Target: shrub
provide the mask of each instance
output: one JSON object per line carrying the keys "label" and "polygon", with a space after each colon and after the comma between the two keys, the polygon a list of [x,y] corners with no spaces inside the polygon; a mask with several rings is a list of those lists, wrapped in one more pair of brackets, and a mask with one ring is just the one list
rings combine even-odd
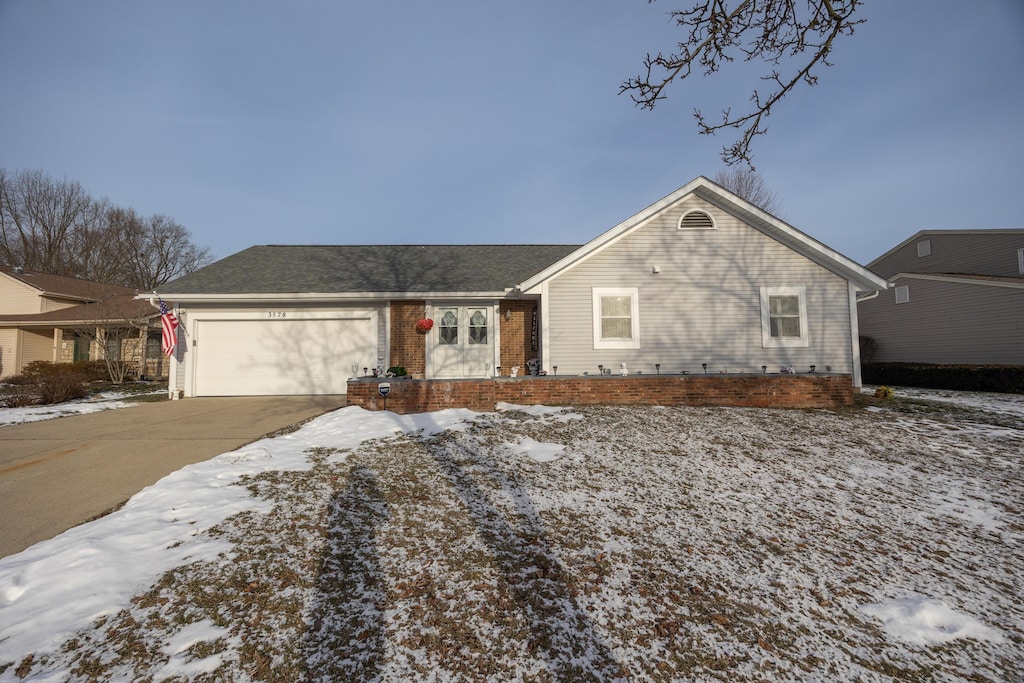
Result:
{"label": "shrub", "polygon": [[402,377],[407,376],[407,372],[405,366],[396,365],[388,368],[387,373],[388,374],[395,377]]}
{"label": "shrub", "polygon": [[39,393],[40,403],[46,405],[65,402],[86,396],[88,392],[79,375],[69,373],[60,375],[45,377],[36,385]]}
{"label": "shrub", "polygon": [[38,404],[39,398],[36,387],[32,384],[11,382],[10,384],[0,385],[0,408],[18,408]]}
{"label": "shrub", "polygon": [[864,363],[862,367],[863,379],[864,383],[891,386],[901,386],[968,391],[978,391],[1008,393],[1024,393],[1024,366],[937,365],[906,363]]}
{"label": "shrub", "polygon": [[[10,383],[21,388],[21,394],[17,397],[11,397],[11,401],[24,401],[29,393],[36,399],[21,405],[30,405],[35,403],[52,404],[84,397],[89,393],[84,384],[96,373],[91,363],[55,363],[44,361],[34,361],[26,365],[21,375],[10,379]],[[107,374],[104,367],[100,378]]]}

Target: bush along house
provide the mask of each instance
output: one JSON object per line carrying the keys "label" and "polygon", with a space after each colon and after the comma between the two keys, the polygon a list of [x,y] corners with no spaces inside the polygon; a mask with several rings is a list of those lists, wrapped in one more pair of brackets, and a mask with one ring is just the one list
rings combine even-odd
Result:
{"label": "bush along house", "polygon": [[700,177],[582,245],[253,246],[161,287],[158,295],[174,306],[181,324],[171,371],[173,396],[348,394],[348,402],[378,409],[380,381],[391,383],[389,410],[409,411],[454,406],[493,410],[495,401],[530,403],[702,403],[736,405],[831,405],[849,402],[860,383],[857,296],[886,288],[886,280],[707,179]]}

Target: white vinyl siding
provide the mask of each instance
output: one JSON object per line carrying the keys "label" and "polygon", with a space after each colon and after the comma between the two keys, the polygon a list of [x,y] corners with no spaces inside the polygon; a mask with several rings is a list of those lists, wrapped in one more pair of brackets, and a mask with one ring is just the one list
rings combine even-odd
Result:
{"label": "white vinyl siding", "polygon": [[[544,362],[546,369],[558,364],[560,374],[596,373],[599,365],[616,368],[624,361],[632,372],[654,372],[656,362],[664,373],[684,371],[702,372],[701,363],[708,363],[708,371],[757,371],[764,365],[774,368],[791,364],[804,370],[813,363],[821,370],[831,366],[834,372],[854,372],[848,282],[709,202],[693,197],[655,216],[624,237],[551,281],[548,286],[549,326]],[[593,287],[636,288],[640,347],[628,349],[594,349]],[[806,293],[807,347],[763,348],[760,287],[802,287]],[[694,208],[709,212],[717,228],[712,231],[682,231],[677,228],[680,215]],[[658,264],[659,273],[652,273],[652,264]]]}

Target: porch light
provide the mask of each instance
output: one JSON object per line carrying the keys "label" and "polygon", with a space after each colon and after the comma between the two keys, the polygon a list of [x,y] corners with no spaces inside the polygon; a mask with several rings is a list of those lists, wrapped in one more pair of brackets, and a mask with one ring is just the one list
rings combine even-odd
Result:
{"label": "porch light", "polygon": [[510,308],[507,308],[504,314],[504,319],[508,322],[511,318],[511,312]]}

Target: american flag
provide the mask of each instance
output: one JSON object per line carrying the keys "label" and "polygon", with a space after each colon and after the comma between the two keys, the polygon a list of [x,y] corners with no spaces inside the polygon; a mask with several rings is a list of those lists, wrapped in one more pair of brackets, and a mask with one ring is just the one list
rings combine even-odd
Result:
{"label": "american flag", "polygon": [[179,323],[176,317],[168,305],[162,299],[158,299],[161,314],[162,330],[162,350],[169,357],[173,355],[177,342],[177,336],[176,329]]}

